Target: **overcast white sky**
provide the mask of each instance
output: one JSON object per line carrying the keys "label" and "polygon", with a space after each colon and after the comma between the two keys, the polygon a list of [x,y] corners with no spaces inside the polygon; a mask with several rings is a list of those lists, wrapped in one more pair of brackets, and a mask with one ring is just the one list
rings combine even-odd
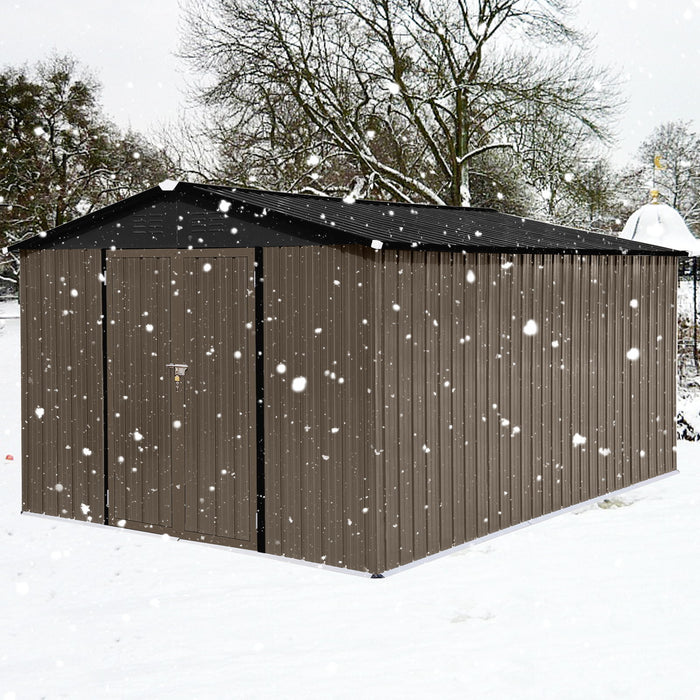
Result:
{"label": "overcast white sky", "polygon": [[[35,61],[48,55],[50,51],[69,52],[92,69],[104,85],[103,100],[105,111],[119,124],[145,131],[175,116],[184,99],[186,81],[185,68],[173,55],[178,43],[179,8],[177,0],[0,0],[0,65]],[[629,103],[618,127],[619,145],[612,155],[619,164],[634,152],[642,139],[659,123],[673,119],[692,119],[700,129],[700,0],[581,0],[576,25],[597,34],[597,61],[621,68],[626,77],[625,90]]]}

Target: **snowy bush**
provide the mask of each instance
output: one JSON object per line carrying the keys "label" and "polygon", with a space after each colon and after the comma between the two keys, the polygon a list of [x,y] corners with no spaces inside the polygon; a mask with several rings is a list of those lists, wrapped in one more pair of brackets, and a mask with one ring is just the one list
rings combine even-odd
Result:
{"label": "snowy bush", "polygon": [[693,441],[700,441],[700,389],[696,384],[694,389],[679,387],[676,421],[678,439]]}
{"label": "snowy bush", "polygon": [[680,280],[678,290],[677,304],[678,318],[678,374],[679,388],[687,384],[688,380],[696,376],[697,370],[694,355],[694,333],[693,288],[692,281],[686,280]]}
{"label": "snowy bush", "polygon": [[676,421],[678,439],[696,441],[700,440],[700,376],[698,372],[698,364],[694,352],[694,338],[695,334],[694,319],[693,288],[692,281],[682,279],[679,284],[678,295],[678,330],[677,385],[678,399]]}

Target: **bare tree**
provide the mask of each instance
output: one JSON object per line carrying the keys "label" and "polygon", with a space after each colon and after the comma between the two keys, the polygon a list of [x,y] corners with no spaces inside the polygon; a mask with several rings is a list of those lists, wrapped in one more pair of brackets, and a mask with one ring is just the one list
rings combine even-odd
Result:
{"label": "bare tree", "polygon": [[582,163],[573,170],[571,181],[567,183],[568,199],[574,206],[567,223],[583,228],[609,234],[621,230],[624,222],[620,216],[622,205],[617,189],[619,177],[606,158],[599,157],[590,162]]}
{"label": "bare tree", "polygon": [[487,154],[525,148],[522,138],[546,111],[585,137],[604,138],[607,124],[617,105],[615,82],[605,70],[593,68],[580,37],[567,23],[569,0],[225,0],[191,0],[187,6],[186,32],[182,53],[204,75],[199,99],[216,112],[217,138],[233,179],[289,189],[343,190],[361,181],[363,194],[383,194],[399,200],[469,205]]}
{"label": "bare tree", "polygon": [[206,183],[221,180],[221,160],[217,153],[218,144],[214,137],[218,126],[212,115],[202,115],[200,107],[198,110],[183,109],[175,120],[163,122],[151,132],[151,140],[162,151],[169,166],[171,175],[190,181]]}

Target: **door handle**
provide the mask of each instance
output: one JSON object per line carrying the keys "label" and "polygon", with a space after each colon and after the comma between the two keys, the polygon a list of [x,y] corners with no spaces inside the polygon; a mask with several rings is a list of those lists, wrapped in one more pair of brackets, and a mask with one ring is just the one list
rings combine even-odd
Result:
{"label": "door handle", "polygon": [[174,380],[178,389],[180,385],[181,378],[185,373],[188,368],[188,364],[178,363],[168,363],[165,367],[174,368]]}

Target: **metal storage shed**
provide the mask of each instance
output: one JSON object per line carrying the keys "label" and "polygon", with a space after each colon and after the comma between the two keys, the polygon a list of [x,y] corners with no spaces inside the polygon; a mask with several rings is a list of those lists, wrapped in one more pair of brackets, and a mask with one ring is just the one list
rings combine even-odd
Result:
{"label": "metal storage shed", "polygon": [[204,540],[375,573],[383,572],[442,550],[675,469],[674,443],[676,251],[477,209],[346,200],[169,182],[13,246],[21,252],[23,424],[23,510]]}

